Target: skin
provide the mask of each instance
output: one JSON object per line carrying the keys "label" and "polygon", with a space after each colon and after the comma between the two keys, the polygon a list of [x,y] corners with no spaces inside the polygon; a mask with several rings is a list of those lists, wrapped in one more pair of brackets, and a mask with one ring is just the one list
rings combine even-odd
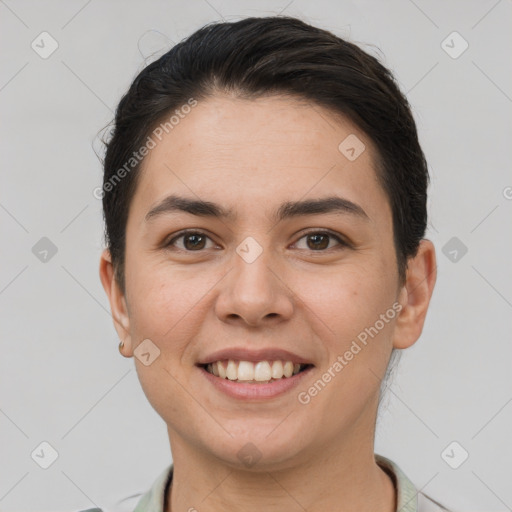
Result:
{"label": "skin", "polygon": [[[149,154],[143,162],[142,175],[131,204],[128,218],[125,268],[126,292],[123,296],[116,281],[108,249],[100,257],[100,278],[110,301],[115,327],[124,344],[123,355],[131,358],[140,342],[148,337],[161,352],[149,367],[134,358],[141,385],[150,403],[167,424],[175,471],[167,510],[209,512],[225,510],[262,511],[396,511],[396,497],[392,480],[374,461],[374,441],[379,389],[393,347],[405,350],[420,337],[436,277],[435,251],[431,241],[422,240],[416,257],[409,260],[406,282],[399,284],[390,205],[372,167],[376,150],[366,135],[351,122],[314,105],[283,96],[246,100],[219,94],[201,101]],[[248,403],[222,394],[207,381],[195,365],[200,358],[216,350],[236,346],[250,348],[277,347],[297,353],[315,366],[296,389],[275,398]],[[307,405],[298,402],[297,393],[306,390],[349,348],[353,340],[398,301],[402,309]],[[368,217],[333,213],[302,216],[275,223],[270,215],[282,202],[321,198],[334,194],[358,204]],[[237,220],[201,217],[181,212],[168,213],[145,223],[145,214],[170,193],[217,203],[236,211]],[[337,147],[350,134],[356,134],[367,148],[355,161],[349,161]],[[262,247],[262,254],[250,265],[236,253],[237,246],[249,235]],[[209,237],[194,250],[196,240],[185,237],[176,240],[174,251],[162,244],[184,228],[197,229]],[[262,455],[259,461],[248,469],[236,455],[250,441]],[[342,245],[332,237],[318,243],[310,236],[328,229],[350,244]]]}

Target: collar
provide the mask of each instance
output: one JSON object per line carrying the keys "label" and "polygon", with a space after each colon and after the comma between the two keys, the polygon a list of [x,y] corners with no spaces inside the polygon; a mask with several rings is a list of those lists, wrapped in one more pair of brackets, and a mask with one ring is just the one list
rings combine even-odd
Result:
{"label": "collar", "polygon": [[[382,467],[387,473],[391,475],[394,481],[397,494],[397,507],[396,512],[418,512],[418,492],[413,484],[396,463],[389,459],[381,455],[375,454],[375,459],[378,465]],[[164,502],[166,494],[172,479],[173,469],[173,464],[170,464],[158,477],[152,486],[140,499],[134,511],[135,512],[164,512]]]}
{"label": "collar", "polygon": [[387,473],[391,475],[394,481],[397,497],[397,507],[396,512],[418,512],[418,492],[414,485],[395,462],[379,454],[375,454],[375,459],[378,465],[384,469]]}

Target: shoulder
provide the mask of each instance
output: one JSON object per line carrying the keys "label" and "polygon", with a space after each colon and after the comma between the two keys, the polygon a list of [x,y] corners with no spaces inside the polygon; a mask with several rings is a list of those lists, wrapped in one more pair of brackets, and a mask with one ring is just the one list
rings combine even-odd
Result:
{"label": "shoulder", "polygon": [[173,463],[166,466],[153,483],[150,488],[142,492],[136,493],[117,501],[110,506],[95,507],[83,510],[78,510],[75,512],[161,512],[165,510],[165,505],[166,495],[173,476]]}
{"label": "shoulder", "polygon": [[397,493],[397,511],[424,512],[452,512],[441,504],[419,490],[395,462],[388,458],[378,454],[375,454],[376,461],[381,467],[391,473],[395,482],[395,486]]}

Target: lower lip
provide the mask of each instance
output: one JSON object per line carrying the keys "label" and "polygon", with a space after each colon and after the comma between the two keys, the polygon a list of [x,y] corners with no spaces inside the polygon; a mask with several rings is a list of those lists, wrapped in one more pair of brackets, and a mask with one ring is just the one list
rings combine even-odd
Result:
{"label": "lower lip", "polygon": [[291,377],[286,377],[267,383],[255,384],[231,381],[231,380],[218,377],[210,373],[205,368],[199,367],[201,372],[216,389],[234,398],[245,400],[266,399],[282,395],[296,387],[307,374],[314,368],[310,366],[301,372]]}

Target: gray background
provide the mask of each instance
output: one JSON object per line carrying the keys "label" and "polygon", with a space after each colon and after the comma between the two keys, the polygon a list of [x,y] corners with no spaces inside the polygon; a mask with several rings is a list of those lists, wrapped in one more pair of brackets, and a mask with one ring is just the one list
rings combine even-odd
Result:
{"label": "gray background", "polygon": [[[137,72],[169,47],[209,21],[282,13],[299,17],[357,42],[392,69],[411,103],[431,172],[429,236],[437,246],[439,275],[424,333],[417,344],[405,351],[378,426],[375,451],[395,460],[416,486],[456,511],[511,511],[512,346],[510,342],[512,302],[511,230],[512,180],[510,169],[512,86],[511,59],[512,1],[370,1],[298,0],[237,2],[233,0],[149,1],[17,1],[0,1],[1,47],[0,91],[2,158],[0,201],[2,244],[0,272],[1,355],[0,360],[0,511],[72,510],[110,504],[149,487],[171,459],[165,424],[145,400],[132,360],[121,357],[106,298],[97,273],[102,243],[101,202],[93,196],[93,189],[101,184],[101,167],[92,147],[101,150],[96,133],[112,119],[114,107]],[[58,42],[58,49],[45,60],[30,46],[45,30]],[[466,449],[470,456],[457,470],[449,466],[441,454],[455,440],[460,446],[448,451],[453,465]],[[39,445],[46,440],[58,453],[58,459],[45,470],[37,464],[51,453]],[[446,39],[455,30],[470,46],[454,59],[465,43],[457,36]],[[40,253],[47,246],[50,239],[58,252]]]}

